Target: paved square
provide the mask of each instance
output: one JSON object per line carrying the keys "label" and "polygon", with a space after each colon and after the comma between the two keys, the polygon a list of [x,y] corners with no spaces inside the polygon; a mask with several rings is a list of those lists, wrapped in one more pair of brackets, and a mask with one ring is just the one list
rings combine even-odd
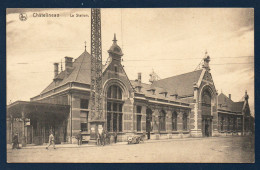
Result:
{"label": "paved square", "polygon": [[16,150],[7,149],[7,159],[9,163],[14,162],[87,162],[128,162],[132,163],[139,162],[170,162],[174,163],[179,162],[201,162],[208,163],[212,162],[217,163],[253,163],[255,159],[254,144],[254,137],[250,136],[242,137],[235,136],[231,137],[192,138],[164,140],[161,141],[157,140],[146,141],[140,144],[127,145],[126,143],[114,144],[104,146],[86,146],[62,147],[58,145],[56,151],[52,148],[46,150],[44,146],[40,146],[32,148],[27,148]]}

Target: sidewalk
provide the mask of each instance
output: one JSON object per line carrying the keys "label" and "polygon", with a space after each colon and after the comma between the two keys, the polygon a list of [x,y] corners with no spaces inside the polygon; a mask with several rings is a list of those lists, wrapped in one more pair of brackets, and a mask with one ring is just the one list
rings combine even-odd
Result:
{"label": "sidewalk", "polygon": [[[145,140],[144,143],[155,143],[162,142],[175,141],[179,141],[186,140],[184,141],[191,140],[201,140],[206,138],[173,138],[175,139],[170,139],[150,140]],[[74,144],[58,144],[57,143],[56,148],[77,148],[94,147],[100,147],[96,145],[83,144],[79,146],[80,145]],[[29,144],[25,147],[20,148],[23,149],[45,149],[47,146],[47,144],[41,145],[37,145]],[[111,146],[126,145],[129,143],[125,142],[118,142],[116,143],[112,143],[105,146]],[[7,144],[7,149],[12,149],[11,144]],[[49,147],[52,148],[52,146]],[[143,144],[142,142],[141,144]],[[132,145],[134,145],[133,143]]]}

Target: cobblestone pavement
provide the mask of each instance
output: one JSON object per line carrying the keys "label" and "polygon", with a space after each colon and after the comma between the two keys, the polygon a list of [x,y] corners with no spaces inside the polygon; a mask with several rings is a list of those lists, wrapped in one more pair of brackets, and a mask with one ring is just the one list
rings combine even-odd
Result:
{"label": "cobblestone pavement", "polygon": [[139,162],[193,162],[217,162],[225,163],[229,162],[236,163],[250,163],[254,162],[254,137],[235,137],[222,137],[200,138],[173,139],[169,140],[155,140],[145,141],[145,143],[128,145],[125,143],[113,144],[105,146],[91,146],[85,145],[79,147],[75,145],[69,147],[58,145],[56,150],[50,147],[47,151],[44,146],[19,149],[17,150],[7,149],[7,160],[9,163],[14,162],[76,162],[128,162],[132,163]]}

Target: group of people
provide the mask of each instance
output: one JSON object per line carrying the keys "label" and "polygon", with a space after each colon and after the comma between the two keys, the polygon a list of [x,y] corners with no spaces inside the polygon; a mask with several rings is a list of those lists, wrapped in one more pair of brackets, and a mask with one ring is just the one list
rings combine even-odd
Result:
{"label": "group of people", "polygon": [[[103,146],[107,144],[107,143],[110,144],[110,138],[111,136],[108,131],[104,131],[103,129],[99,129],[98,131],[97,138],[97,145],[103,145]],[[48,147],[47,145],[46,149],[47,149],[52,145],[54,149],[56,149],[55,144],[55,140],[54,135],[52,131],[50,131]],[[15,133],[14,137],[13,135],[12,145],[12,149],[19,149],[18,133]],[[78,140],[78,145],[81,145],[82,143],[82,136],[81,131],[76,135],[76,139]],[[114,142],[117,143],[117,132],[114,132],[113,137],[114,135]]]}
{"label": "group of people", "polygon": [[[98,131],[97,138],[97,145],[103,145],[103,146],[107,144],[110,144],[110,140],[111,136],[108,131],[104,131],[103,129],[99,129]],[[114,142],[117,143],[117,132],[114,132],[113,137],[114,135]]]}

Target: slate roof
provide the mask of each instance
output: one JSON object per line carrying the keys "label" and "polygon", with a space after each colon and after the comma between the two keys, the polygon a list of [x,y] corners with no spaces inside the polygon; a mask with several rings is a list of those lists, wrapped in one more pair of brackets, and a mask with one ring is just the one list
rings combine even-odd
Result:
{"label": "slate roof", "polygon": [[[141,91],[140,93],[144,94],[146,97],[150,97],[159,99],[175,101],[181,102],[181,100],[176,100],[174,96],[169,96],[172,95],[168,92],[165,98],[165,94],[162,93],[169,90],[167,90],[167,89],[159,87],[154,86],[151,84],[141,83]],[[131,80],[130,81],[134,88],[135,87],[139,85],[137,81]],[[156,90],[155,91],[154,95],[151,90],[152,89]]]}
{"label": "slate roof", "polygon": [[171,94],[177,93],[179,97],[180,96],[193,96],[194,91],[193,86],[194,82],[196,82],[197,83],[199,79],[202,72],[202,69],[191,72],[190,72],[183,74],[174,76],[156,81],[152,84],[156,87],[159,87],[167,89]]}
{"label": "slate roof", "polygon": [[242,112],[242,111],[245,101],[234,102],[228,97],[224,94],[222,93],[220,93],[218,97],[218,109],[230,111],[235,112]]}
{"label": "slate roof", "polygon": [[237,112],[242,112],[243,106],[244,106],[244,102],[234,102],[232,106],[232,111]]}
{"label": "slate roof", "polygon": [[91,64],[91,55],[86,51],[84,51],[79,57],[75,59],[73,63],[73,67],[71,71],[67,71],[65,70],[59,73],[55,78],[60,78],[61,80],[56,86],[54,80],[49,86],[42,91],[41,94],[53,89],[54,88],[58,86],[63,85],[69,82],[78,82],[86,84],[90,84],[91,80],[90,81],[91,69],[90,71]]}

